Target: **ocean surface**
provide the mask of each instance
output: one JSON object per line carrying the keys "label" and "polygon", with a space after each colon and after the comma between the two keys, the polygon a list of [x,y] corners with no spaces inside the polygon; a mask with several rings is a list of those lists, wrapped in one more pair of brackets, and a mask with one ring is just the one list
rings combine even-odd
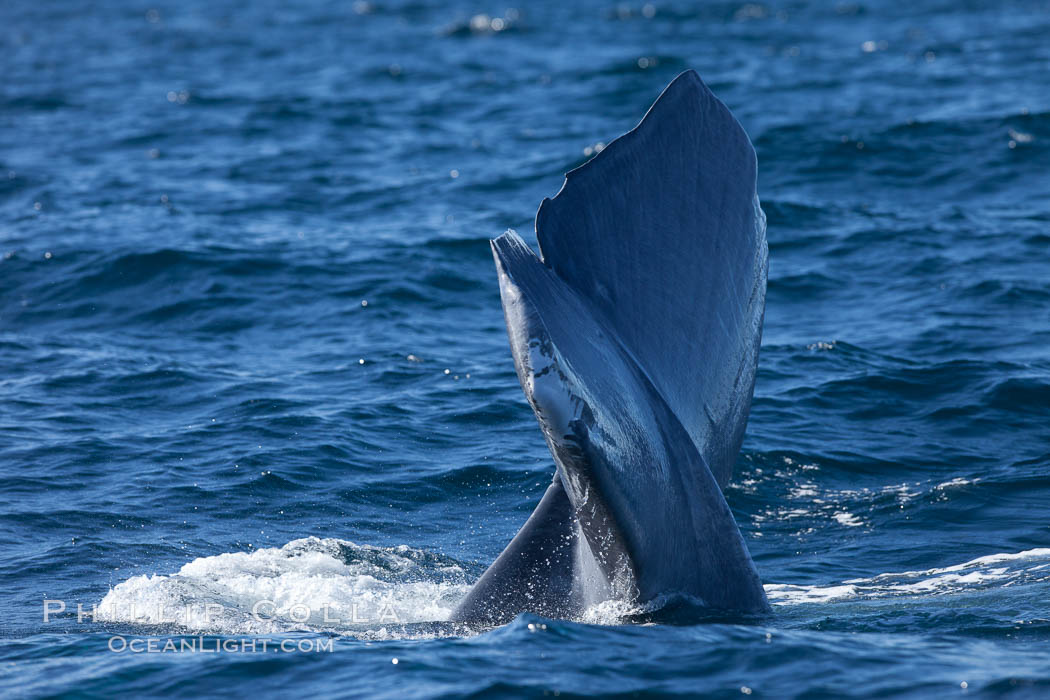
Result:
{"label": "ocean surface", "polygon": [[[72,2],[6,0],[0,15],[0,695],[24,696],[204,695],[422,697],[443,696],[986,697],[1050,695],[1050,3],[977,2],[534,2],[518,5],[432,0]],[[672,77],[694,67],[743,124],[756,146],[770,249],[768,300],[755,401],[728,498],[774,606],[767,618],[685,617],[604,604],[569,622],[525,615],[496,630],[469,629],[445,621],[457,601],[521,526],[549,482],[554,464],[513,372],[488,240],[512,227],[532,242],[535,207],[577,166],[636,123]]]}

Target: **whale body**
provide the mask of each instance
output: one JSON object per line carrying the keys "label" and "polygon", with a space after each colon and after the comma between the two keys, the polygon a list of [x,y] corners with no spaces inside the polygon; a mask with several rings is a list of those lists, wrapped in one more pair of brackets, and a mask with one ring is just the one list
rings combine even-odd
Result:
{"label": "whale body", "polygon": [[519,380],[556,463],[554,479],[528,521],[454,611],[452,620],[500,625],[522,612],[573,618],[595,603],[615,599],[642,604],[680,596],[708,608],[752,613],[769,610],[761,581],[723,494],[742,443],[754,387],[764,311],[768,258],[764,216],[756,193],[756,154],[743,128],[693,71],[686,71],[666,88],[638,125],[567,176],[558,195],[541,203],[535,220],[540,257],[512,230],[492,241],[508,335]]}

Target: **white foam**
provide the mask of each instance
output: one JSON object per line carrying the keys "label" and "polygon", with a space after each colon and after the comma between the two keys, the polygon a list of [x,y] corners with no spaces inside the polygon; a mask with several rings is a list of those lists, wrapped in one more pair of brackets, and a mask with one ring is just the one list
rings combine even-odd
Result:
{"label": "white foam", "polygon": [[453,560],[404,546],[385,548],[360,545],[341,540],[312,537],[293,541],[282,547],[198,558],[184,565],[176,574],[136,576],[112,588],[95,610],[95,620],[161,626],[194,632],[224,634],[272,634],[293,631],[323,631],[369,637],[404,636],[403,624],[444,621],[469,588],[464,581],[464,572]]}
{"label": "white foam", "polygon": [[[1038,548],[1015,553],[1000,553],[977,558],[961,564],[925,570],[885,573],[869,578],[850,579],[839,584],[810,586],[786,584],[767,584],[764,589],[773,605],[816,603],[849,599],[870,599],[895,596],[922,595],[945,595],[984,588],[990,585],[1008,586],[1018,583],[1050,580],[1050,548]],[[1015,566],[1021,562],[1032,562],[1031,566]]]}
{"label": "white foam", "polygon": [[[197,558],[173,574],[135,576],[112,588],[95,609],[96,621],[136,624],[197,633],[261,635],[301,631],[349,635],[369,639],[428,637],[469,632],[425,623],[444,623],[469,589],[466,573],[455,560],[405,546],[377,547],[340,540],[311,537],[290,542],[283,547]],[[768,584],[764,587],[771,603],[777,606],[905,596],[950,594],[989,587],[1050,580],[1050,547],[989,555],[947,567],[891,573],[821,585]],[[611,599],[588,608],[579,621],[613,626],[653,608]],[[843,525],[853,525],[855,516],[841,512]]]}
{"label": "white foam", "polygon": [[843,584],[828,586],[807,586],[787,584],[766,584],[764,588],[771,603],[775,604],[821,603],[853,597],[857,596],[857,589],[854,585]]}
{"label": "white foam", "polygon": [[630,616],[644,612],[643,608],[635,604],[620,600],[607,600],[586,608],[579,621],[589,624],[610,626],[621,625]]}

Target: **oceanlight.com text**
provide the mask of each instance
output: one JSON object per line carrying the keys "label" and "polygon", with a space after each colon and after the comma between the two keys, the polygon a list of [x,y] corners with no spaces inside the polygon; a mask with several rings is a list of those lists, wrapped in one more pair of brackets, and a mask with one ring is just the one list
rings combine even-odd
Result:
{"label": "oceanlight.com text", "polygon": [[111,652],[139,654],[144,653],[324,653],[334,652],[334,638],[312,638],[292,639],[258,638],[223,639],[211,637],[181,637],[161,638],[157,637],[143,638],[139,637],[131,638],[115,635],[108,640],[108,648]]}

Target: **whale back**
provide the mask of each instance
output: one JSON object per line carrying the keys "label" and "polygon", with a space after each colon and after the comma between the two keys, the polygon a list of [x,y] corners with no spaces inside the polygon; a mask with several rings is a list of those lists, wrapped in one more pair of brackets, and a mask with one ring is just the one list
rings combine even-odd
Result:
{"label": "whale back", "polygon": [[600,313],[676,415],[722,487],[728,482],[743,439],[754,385],[763,317],[767,262],[765,220],[756,195],[756,156],[747,134],[724,105],[691,69],[675,78],[637,127],[613,142],[589,162],[569,173],[559,194],[542,202],[536,217],[536,233],[544,263]]}

